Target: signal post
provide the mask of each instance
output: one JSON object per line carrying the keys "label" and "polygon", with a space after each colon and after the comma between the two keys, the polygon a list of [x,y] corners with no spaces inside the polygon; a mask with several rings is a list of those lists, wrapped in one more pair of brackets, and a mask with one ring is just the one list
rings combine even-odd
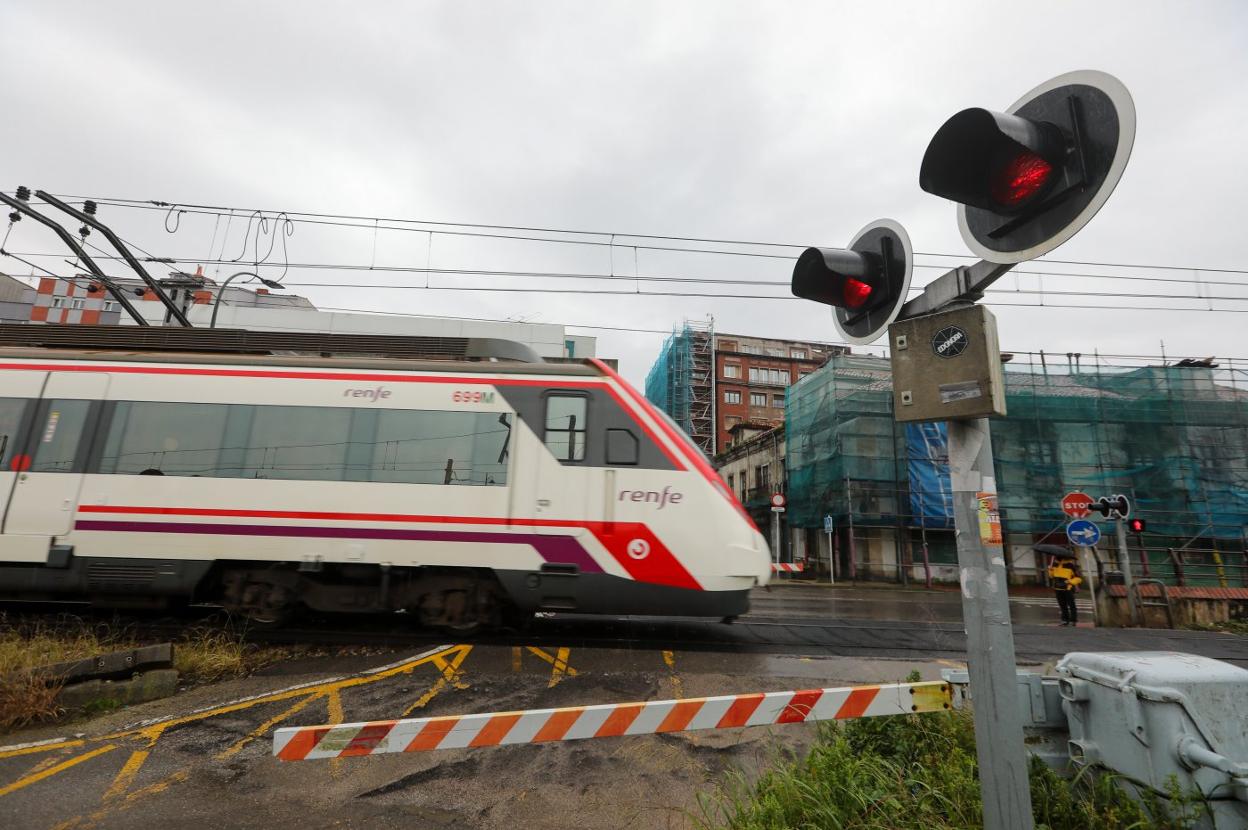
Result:
{"label": "signal post", "polygon": [[910,242],[901,226],[887,219],[871,224],[853,238],[848,250],[807,248],[793,270],[792,293],[833,307],[833,325],[850,344],[868,344],[888,330],[893,374],[895,418],[900,421],[946,421],[957,547],[985,827],[994,830],[1025,830],[1033,825],[994,468],[989,418],[1006,415],[1005,386],[994,316],[977,304],[987,287],[1017,264],[1054,250],[1084,226],[1108,199],[1127,164],[1135,132],[1134,106],[1125,86],[1105,73],[1085,71],[1061,75],[1031,90],[1004,113],[975,108],[959,111],[938,130],[924,154],[919,177],[920,188],[958,204],[958,225],[965,242],[983,261],[949,271],[926,286],[919,297],[906,301],[913,264]]}

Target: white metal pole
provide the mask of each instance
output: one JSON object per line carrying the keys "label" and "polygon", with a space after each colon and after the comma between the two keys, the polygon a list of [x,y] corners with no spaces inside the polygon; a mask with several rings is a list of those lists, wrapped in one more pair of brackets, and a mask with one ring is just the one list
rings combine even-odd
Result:
{"label": "white metal pole", "polygon": [[1032,830],[1033,820],[1028,777],[1028,761],[1024,742],[1003,549],[1000,542],[981,533],[980,498],[997,496],[988,419],[980,418],[948,422],[948,447],[965,630],[979,772],[983,796],[984,826],[989,830]]}
{"label": "white metal pole", "polygon": [[1134,625],[1142,625],[1142,621],[1136,598],[1133,592],[1133,575],[1128,546],[1124,519],[1120,516],[1116,521],[1116,532],[1118,545],[1120,566],[1125,590],[1130,621]]}

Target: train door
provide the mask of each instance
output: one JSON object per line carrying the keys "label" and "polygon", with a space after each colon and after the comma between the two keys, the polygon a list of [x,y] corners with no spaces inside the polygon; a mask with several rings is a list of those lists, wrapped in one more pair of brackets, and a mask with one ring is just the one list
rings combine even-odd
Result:
{"label": "train door", "polygon": [[38,402],[20,470],[11,486],[0,544],[0,560],[45,562],[55,538],[71,531],[94,432],[108,384],[108,375],[101,373],[53,373],[48,375],[41,398]]}
{"label": "train door", "polygon": [[0,371],[0,560],[25,561],[17,552],[15,543],[12,550],[5,542],[3,534],[13,489],[19,475],[29,464],[28,443],[35,410],[48,373],[35,371]]}

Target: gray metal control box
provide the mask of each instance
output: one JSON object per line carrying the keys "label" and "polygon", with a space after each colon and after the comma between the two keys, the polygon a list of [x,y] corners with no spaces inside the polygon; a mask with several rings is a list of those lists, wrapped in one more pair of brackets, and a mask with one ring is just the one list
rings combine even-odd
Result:
{"label": "gray metal control box", "polygon": [[901,422],[944,420],[1006,415],[1004,375],[1000,356],[995,318],[985,306],[972,305],[892,323],[888,328],[892,371],[895,420]]}
{"label": "gray metal control box", "polygon": [[1068,722],[1070,758],[1077,764],[1101,766],[1119,773],[1136,784],[1163,796],[1172,780],[1185,792],[1202,792],[1214,814],[1216,827],[1248,827],[1248,670],[1206,657],[1170,652],[1127,652],[1123,653],[1070,653],[1056,667]]}

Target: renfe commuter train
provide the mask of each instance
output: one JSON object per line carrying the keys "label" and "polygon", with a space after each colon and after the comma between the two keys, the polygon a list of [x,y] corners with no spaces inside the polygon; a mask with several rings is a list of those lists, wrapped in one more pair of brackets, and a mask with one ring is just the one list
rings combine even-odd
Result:
{"label": "renfe commuter train", "polygon": [[443,360],[412,358],[413,338],[97,327],[0,326],[0,598],[26,600],[84,599],[103,604],[214,602],[257,623],[279,624],[297,609],[379,612],[404,609],[423,625],[465,631],[546,609],[594,613],[731,617],[747,611],[749,590],[770,580],[770,558],[765,539],[686,435],[603,362],[543,363],[524,346],[505,343],[524,360],[489,359],[489,341],[427,338]]}

